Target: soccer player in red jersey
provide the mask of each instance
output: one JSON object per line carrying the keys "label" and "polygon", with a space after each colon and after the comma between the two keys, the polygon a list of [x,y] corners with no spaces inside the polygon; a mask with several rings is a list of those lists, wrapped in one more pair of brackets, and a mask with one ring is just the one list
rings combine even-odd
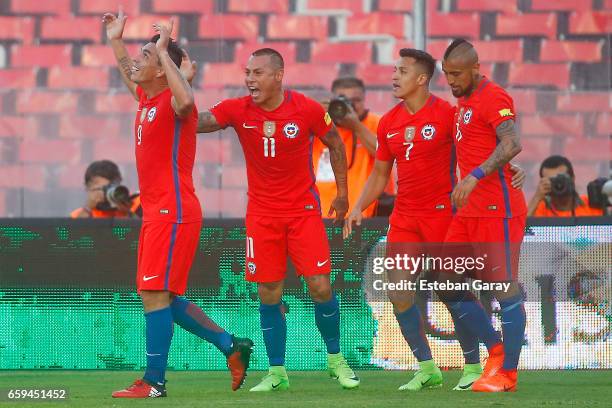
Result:
{"label": "soccer player in red jersey", "polygon": [[[378,144],[374,169],[354,209],[346,220],[344,233],[345,239],[351,233],[353,221],[361,225],[362,217],[360,209],[367,207],[378,195],[388,181],[394,162],[397,163],[398,191],[387,237],[387,256],[392,257],[399,253],[419,257],[425,252],[432,256],[438,255],[452,219],[453,213],[450,196],[456,181],[455,170],[456,166],[453,139],[455,108],[445,101],[430,93],[429,84],[435,69],[435,59],[426,52],[413,49],[401,49],[392,77],[393,95],[402,101],[382,117],[378,129]],[[388,291],[401,330],[421,368],[411,381],[399,389],[415,391],[442,385],[442,375],[432,358],[431,350],[424,332],[422,316],[416,304],[414,290]],[[456,335],[464,352],[465,361],[464,372],[455,390],[468,390],[481,373],[478,339],[465,325],[460,315],[446,302],[455,323]],[[388,279],[392,281],[415,280],[420,275],[401,271],[389,271]],[[512,185],[519,189],[524,179],[524,172],[516,167],[516,175]],[[463,293],[464,299],[477,300],[469,293]]]}
{"label": "soccer player in red jersey", "polygon": [[451,224],[445,241],[452,243],[465,243],[479,255],[488,254],[487,264],[482,279],[493,282],[510,282],[510,290],[494,292],[500,304],[503,329],[503,344],[488,335],[492,333],[491,323],[479,318],[469,319],[474,324],[473,331],[478,333],[489,349],[489,357],[483,375],[473,385],[473,391],[495,392],[516,390],[517,368],[525,331],[526,319],[522,291],[517,281],[519,252],[524,233],[527,209],[522,191],[509,188],[511,178],[509,161],[521,151],[520,140],[515,128],[515,111],[513,100],[505,90],[479,73],[478,53],[468,41],[458,39],[453,41],[444,54],[443,69],[453,94],[458,100],[455,128],[455,140],[459,168],[462,178],[453,191],[451,198],[458,211]]}
{"label": "soccer player in red jersey", "polygon": [[195,157],[197,113],[191,87],[179,70],[182,63],[190,65],[186,55],[170,37],[172,25],[155,24],[154,29],[157,33],[133,60],[129,56],[121,38],[127,17],[120,11],[118,16],[108,13],[102,18],[124,82],[138,103],[134,126],[136,162],[143,212],[143,221],[139,239],[137,281],[137,289],[143,301],[146,324],[146,344],[147,366],[144,376],[125,389],[112,393],[113,398],[132,398],[166,397],[165,374],[174,323],[210,342],[225,354],[232,377],[232,388],[236,391],[244,381],[253,345],[252,340],[233,337],[218,326],[196,305],[180,296],[185,292],[190,268],[198,245],[202,219],[201,207],[194,191],[192,172]]}
{"label": "soccer player in red jersey", "polygon": [[329,149],[338,193],[328,212],[330,217],[335,210],[337,222],[343,220],[348,208],[346,155],[343,143],[332,125],[331,119],[320,104],[300,93],[283,88],[284,61],[276,50],[265,48],[253,52],[246,66],[244,79],[250,95],[222,101],[200,115],[198,132],[211,132],[231,126],[236,131],[245,155],[248,184],[248,204],[246,218],[246,280],[257,283],[260,300],[260,321],[270,365],[269,374],[250,391],[272,391],[289,389],[289,381],[284,367],[287,329],[281,300],[286,272],[287,254],[291,258],[299,276],[304,278],[315,306],[315,321],[327,348],[329,373],[345,388],[356,388],[360,383],[340,352],[339,305],[330,283],[331,260],[329,246],[321,215],[321,208],[312,165],[312,149],[314,137],[319,137]]}

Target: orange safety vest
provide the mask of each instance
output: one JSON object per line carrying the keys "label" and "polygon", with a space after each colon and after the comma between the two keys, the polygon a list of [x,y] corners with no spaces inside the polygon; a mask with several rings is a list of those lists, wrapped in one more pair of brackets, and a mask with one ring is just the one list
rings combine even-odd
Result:
{"label": "orange safety vest", "polygon": [[[70,218],[80,218],[80,215],[84,213],[89,213],[89,218],[127,218],[131,215],[124,211],[120,211],[116,209],[108,211],[104,211],[96,209],[95,208],[89,211],[83,207],[81,207],[74,210],[70,213]],[[139,195],[132,199],[131,213],[136,214],[141,204]]]}
{"label": "orange safety vest", "polygon": [[[588,196],[582,195],[577,203],[577,205],[574,211],[575,216],[603,216],[603,209],[594,208],[590,207],[588,201]],[[572,217],[572,211],[566,211],[556,210],[551,208],[547,205],[545,200],[542,200],[538,205],[534,214],[534,216],[539,217]]]}

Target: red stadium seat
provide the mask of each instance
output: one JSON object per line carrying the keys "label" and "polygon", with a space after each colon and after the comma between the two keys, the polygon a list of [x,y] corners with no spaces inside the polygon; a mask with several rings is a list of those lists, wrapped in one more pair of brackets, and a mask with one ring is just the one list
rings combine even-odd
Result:
{"label": "red stadium seat", "polygon": [[314,63],[360,63],[372,61],[372,44],[369,42],[342,42],[338,43],[318,42],[314,42],[311,48],[311,61]]}
{"label": "red stadium seat", "polygon": [[603,174],[601,172],[601,162],[599,162],[587,159],[584,162],[578,161],[579,159],[574,157],[573,151],[566,151],[565,154],[572,163],[574,169],[575,179],[575,183],[580,194],[587,194],[587,184],[596,178],[602,176],[608,176],[607,172]]}
{"label": "red stadium seat", "polygon": [[382,11],[386,11],[401,12],[408,13],[413,11],[413,0],[378,0],[378,10]]}
{"label": "red stadium seat", "polygon": [[58,178],[58,183],[59,187],[64,188],[84,188],[84,176],[86,169],[87,165],[83,164],[68,164],[59,167],[57,176]]}
{"label": "red stadium seat", "polygon": [[541,46],[540,59],[543,62],[580,62],[593,63],[601,61],[602,57],[602,43],[598,42],[580,41],[564,41],[544,40]]}
{"label": "red stadium seat", "polygon": [[536,11],[586,11],[591,10],[592,2],[588,1],[574,0],[557,0],[553,1],[547,0],[531,0],[531,10]]}
{"label": "red stadium seat", "polygon": [[70,113],[76,111],[78,104],[78,95],[74,93],[70,92],[30,91],[25,91],[18,94],[16,102],[16,108],[18,113]]}
{"label": "red stadium seat", "polygon": [[[116,60],[112,48],[108,45],[87,45],[82,47],[81,52],[81,65],[91,67],[116,66]],[[138,54],[141,48],[141,44],[131,44],[127,43],[126,47],[130,56],[134,57]]]}
{"label": "red stadium seat", "polygon": [[260,0],[252,2],[247,2],[243,0],[229,0],[228,7],[228,11],[232,13],[245,13],[252,14],[256,13],[267,14],[286,14],[289,10],[289,2],[285,0]]}
{"label": "red stadium seat", "polygon": [[497,35],[502,36],[520,37],[523,36],[538,36],[550,38],[555,38],[557,33],[557,21],[556,14],[552,13],[536,14],[497,15]]}
{"label": "red stadium seat", "polygon": [[611,109],[612,101],[610,98],[610,94],[605,92],[588,92],[580,93],[574,92],[567,94],[558,96],[557,101],[557,111],[562,112],[609,112]]}
{"label": "red stadium seat", "polygon": [[32,163],[79,163],[81,156],[81,141],[77,140],[61,140],[39,139],[29,138],[22,141],[19,147],[19,160],[23,162]]}
{"label": "red stadium seat", "polygon": [[551,148],[553,139],[548,137],[523,137],[521,140],[522,150],[516,159],[522,162],[526,161],[541,162],[545,158],[552,154]]}
{"label": "red stadium seat", "polygon": [[246,187],[246,167],[243,165],[236,166],[232,165],[227,165],[222,167],[221,179],[222,177],[221,186],[223,189],[237,187]]}
{"label": "red stadium seat", "polygon": [[509,75],[509,84],[520,86],[554,86],[560,89],[565,89],[569,87],[569,81],[570,75],[569,64],[551,64],[515,63],[510,66]]}
{"label": "red stadium seat", "polygon": [[612,32],[612,14],[608,12],[577,12],[570,14],[569,23],[569,32],[572,34],[604,34]]}
{"label": "red stadium seat", "polygon": [[268,17],[267,30],[267,37],[270,39],[285,39],[289,40],[310,39],[323,39],[327,37],[328,31],[327,18],[316,16],[295,16],[291,15],[287,16],[272,15]]}
{"label": "red stadium seat", "polygon": [[604,2],[603,9],[606,10],[612,10],[612,0],[605,0]]}
{"label": "red stadium seat", "polygon": [[62,115],[60,121],[60,138],[74,138],[79,139],[116,137],[120,135],[120,121],[112,117],[89,115]]}
{"label": "red stadium seat", "polygon": [[34,36],[34,20],[30,17],[16,17],[0,16],[0,40],[16,40],[21,42],[24,44],[31,44]]}
{"label": "red stadium seat", "polygon": [[[612,144],[608,138],[595,138],[591,139],[581,138],[571,138],[566,140],[565,147],[565,152],[570,160],[583,160],[592,162],[595,161],[609,161],[612,156]],[[595,179],[594,175],[589,179]]]}
{"label": "red stadium seat", "polygon": [[352,35],[375,34],[388,34],[398,38],[404,38],[408,36],[405,27],[405,19],[404,15],[396,13],[367,13],[348,17],[347,22],[347,34]]}
{"label": "red stadium seat", "polygon": [[24,187],[31,190],[42,191],[45,189],[45,183],[46,173],[44,167],[39,164],[20,164],[18,165],[0,166],[0,173],[2,176],[0,179],[0,188],[22,188]]}
{"label": "red stadium seat", "polygon": [[137,109],[138,103],[132,95],[127,92],[121,92],[123,93],[109,94],[96,94],[95,107],[96,112],[103,113],[135,113]]}
{"label": "red stadium seat", "polygon": [[[513,89],[509,91],[509,92],[514,101],[514,105],[519,115],[528,113],[531,114],[537,110],[536,92],[533,90]],[[520,115],[519,118],[520,121]]]}
{"label": "red stadium seat", "polygon": [[202,72],[202,79],[201,83],[204,88],[211,86],[215,87],[234,86],[244,86],[244,64],[224,63],[206,63]]}
{"label": "red stadium seat", "polygon": [[[140,16],[129,19],[126,24],[123,36],[124,39],[131,40],[139,40],[146,41],[156,34],[152,29],[153,24],[161,22],[167,24],[171,17],[172,16],[144,15],[140,15]],[[172,18],[174,21],[172,37],[176,38],[180,30],[179,20],[176,16]]]}
{"label": "red stadium seat", "polygon": [[181,14],[211,14],[214,10],[214,0],[153,0],[152,7],[153,12],[158,13]]}
{"label": "red stadium seat", "polygon": [[522,60],[523,54],[523,43],[519,40],[493,40],[491,41],[474,41],[473,44],[478,53],[479,59],[482,62],[518,62]]}
{"label": "red stadium seat", "polygon": [[93,89],[104,90],[108,89],[109,73],[107,68],[81,67],[61,67],[57,66],[50,69],[48,75],[48,87],[60,89]]}
{"label": "red stadium seat", "polygon": [[[101,37],[102,25],[101,19],[97,17],[43,17],[41,24],[41,39],[50,40],[79,41],[83,41],[100,42]],[[126,28],[127,31],[129,23]]]}
{"label": "red stadium seat", "polygon": [[428,13],[427,18],[427,26],[430,37],[460,37],[468,39],[472,39],[479,38],[480,34],[480,15],[477,13],[437,13]]}
{"label": "red stadium seat", "polygon": [[140,13],[140,0],[106,0],[102,1],[98,0],[78,0],[79,8],[79,14],[93,14],[101,17],[104,13],[110,12],[116,15],[118,12],[120,6],[123,7],[123,11],[128,18],[128,25],[132,18],[138,16]]}
{"label": "red stadium seat", "polygon": [[11,65],[14,67],[32,67],[71,66],[72,45],[14,45],[11,50]]}
{"label": "red stadium seat", "polygon": [[354,14],[359,14],[364,12],[363,5],[363,1],[345,0],[307,0],[307,10],[347,10]]}
{"label": "red stadium seat", "polygon": [[297,53],[296,48],[296,44],[293,42],[268,42],[264,43],[258,42],[247,42],[236,43],[234,61],[239,64],[245,64],[252,52],[258,49],[267,47],[275,49],[282,55],[286,64],[293,63],[295,62]]}
{"label": "red stadium seat", "polygon": [[602,135],[609,138],[612,134],[612,126],[611,115],[608,111],[608,113],[602,113],[598,115],[597,126],[596,130],[597,134]]}
{"label": "red stadium seat", "polygon": [[6,69],[0,70],[0,88],[6,89],[9,88],[17,88],[21,89],[34,88],[36,85],[36,69],[32,68],[18,68],[14,69]]}
{"label": "red stadium seat", "polygon": [[388,111],[400,101],[396,99],[391,95],[391,90],[368,90],[366,94],[366,99],[365,106],[370,110],[375,113],[382,115]]}
{"label": "red stadium seat", "polygon": [[204,15],[200,17],[199,26],[199,38],[206,38],[231,39],[241,39],[250,40],[258,37],[259,25],[259,19],[257,16],[235,15],[219,15]]}
{"label": "red stadium seat", "polygon": [[337,76],[337,66],[331,64],[321,65],[313,63],[305,64],[293,64],[285,68],[284,83],[291,87],[320,87],[328,89],[332,82]]}
{"label": "red stadium seat", "polygon": [[205,91],[197,90],[194,92],[195,102],[197,107],[200,112],[205,111],[209,109],[215,104],[220,101],[226,98],[226,93],[224,89],[216,88],[207,88]]}
{"label": "red stadium seat", "polygon": [[23,138],[35,136],[38,134],[38,121],[33,115],[23,116],[9,116],[5,114],[0,115],[0,138],[5,137],[9,138],[16,137]]}
{"label": "red stadium seat", "polygon": [[516,13],[517,7],[516,1],[483,0],[458,0],[457,5],[457,9],[460,11],[468,11],[491,12],[491,11],[509,13]]}
{"label": "red stadium seat", "polygon": [[230,163],[232,160],[231,147],[231,143],[239,143],[236,136],[231,134],[229,132],[225,132],[221,138],[208,136],[199,136],[196,148],[196,162],[201,163]]}
{"label": "red stadium seat", "polygon": [[71,0],[55,0],[51,1],[29,0],[13,0],[11,3],[11,12],[17,14],[42,14],[65,15],[69,14],[71,11]]}
{"label": "red stadium seat", "polygon": [[519,118],[518,120],[520,124],[521,134],[528,135],[547,136],[551,136],[563,138],[569,136],[574,136],[578,137],[583,135],[584,131],[584,121],[582,115],[574,115],[552,114],[548,114],[526,115]]}
{"label": "red stadium seat", "polygon": [[114,137],[110,137],[102,138],[94,141],[93,158],[112,158],[113,161],[117,163],[132,163],[135,161],[134,150],[134,139]]}
{"label": "red stadium seat", "polygon": [[391,77],[393,73],[394,65],[365,64],[359,64],[356,71],[356,76],[362,79],[367,86],[387,87],[391,92]]}

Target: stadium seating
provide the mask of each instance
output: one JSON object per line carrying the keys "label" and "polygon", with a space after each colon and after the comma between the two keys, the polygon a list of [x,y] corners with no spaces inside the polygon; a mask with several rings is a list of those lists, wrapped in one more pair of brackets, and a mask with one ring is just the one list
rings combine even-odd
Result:
{"label": "stadium seating", "polygon": [[[391,67],[401,47],[412,47],[413,1],[409,0],[70,0],[7,0],[2,3],[0,21],[0,93],[3,103],[0,112],[0,148],[17,154],[0,168],[5,176],[0,182],[0,217],[8,212],[5,189],[22,188],[40,193],[52,185],[71,190],[82,188],[82,172],[90,159],[112,158],[133,173],[134,165],[132,126],[137,101],[122,88],[116,64],[99,17],[105,12],[116,12],[121,4],[129,20],[124,34],[129,54],[134,55],[153,34],[152,23],[174,18],[175,28],[173,36],[194,49],[199,68],[194,83],[197,106],[201,112],[221,99],[245,94],[243,68],[252,50],[268,46],[278,49],[286,60],[285,81],[288,86],[318,96],[327,90],[337,75],[356,74],[364,79],[368,88],[367,105],[373,112],[384,113],[397,102],[390,93]],[[427,50],[439,61],[453,37],[469,38],[479,51],[482,73],[508,87],[515,102],[524,149],[519,161],[532,171],[547,154],[564,153],[587,175],[580,176],[579,183],[595,177],[610,157],[610,132],[612,103],[602,75],[610,70],[609,34],[612,30],[612,0],[508,0],[466,0],[427,1]],[[246,203],[243,159],[232,131],[198,137],[196,187],[208,215],[242,216]],[[452,101],[444,76],[437,73],[432,84],[436,95]],[[223,172],[218,183],[212,169]]]}

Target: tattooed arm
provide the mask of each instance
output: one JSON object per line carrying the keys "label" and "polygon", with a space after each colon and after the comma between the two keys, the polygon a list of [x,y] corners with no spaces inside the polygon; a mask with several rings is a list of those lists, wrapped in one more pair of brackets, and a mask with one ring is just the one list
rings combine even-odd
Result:
{"label": "tattooed arm", "polygon": [[497,126],[496,133],[499,143],[491,156],[483,163],[479,166],[485,175],[489,175],[505,165],[522,150],[519,138],[515,130],[515,121],[510,119],[503,122]]}
{"label": "tattooed arm", "polygon": [[216,117],[209,111],[203,111],[205,112],[200,112],[198,116],[197,133],[210,133],[219,130],[223,128],[218,124]]}
{"label": "tattooed arm", "polygon": [[138,96],[136,92],[137,84],[131,81],[131,68],[133,64],[132,60],[129,55],[122,39],[122,35],[127,17],[124,15],[122,10],[120,10],[118,16],[108,13],[104,14],[103,21],[106,27],[106,32],[118,64],[121,77],[130,92],[137,101],[139,100]]}
{"label": "tattooed arm", "polygon": [[336,214],[336,222],[342,222],[348,210],[349,203],[348,202],[347,165],[345,146],[336,129],[334,127],[320,140],[328,147],[330,154],[330,160],[336,181],[337,191],[337,195],[332,203],[327,216],[332,216],[335,210]]}
{"label": "tattooed arm", "polygon": [[[483,176],[489,175],[506,164],[521,151],[521,146],[519,138],[515,130],[515,125],[514,121],[510,119],[503,122],[497,126],[496,133],[499,143],[489,158],[479,166]],[[459,209],[467,203],[468,197],[479,181],[474,175],[470,174],[462,178],[453,191],[451,198],[452,203]]]}

